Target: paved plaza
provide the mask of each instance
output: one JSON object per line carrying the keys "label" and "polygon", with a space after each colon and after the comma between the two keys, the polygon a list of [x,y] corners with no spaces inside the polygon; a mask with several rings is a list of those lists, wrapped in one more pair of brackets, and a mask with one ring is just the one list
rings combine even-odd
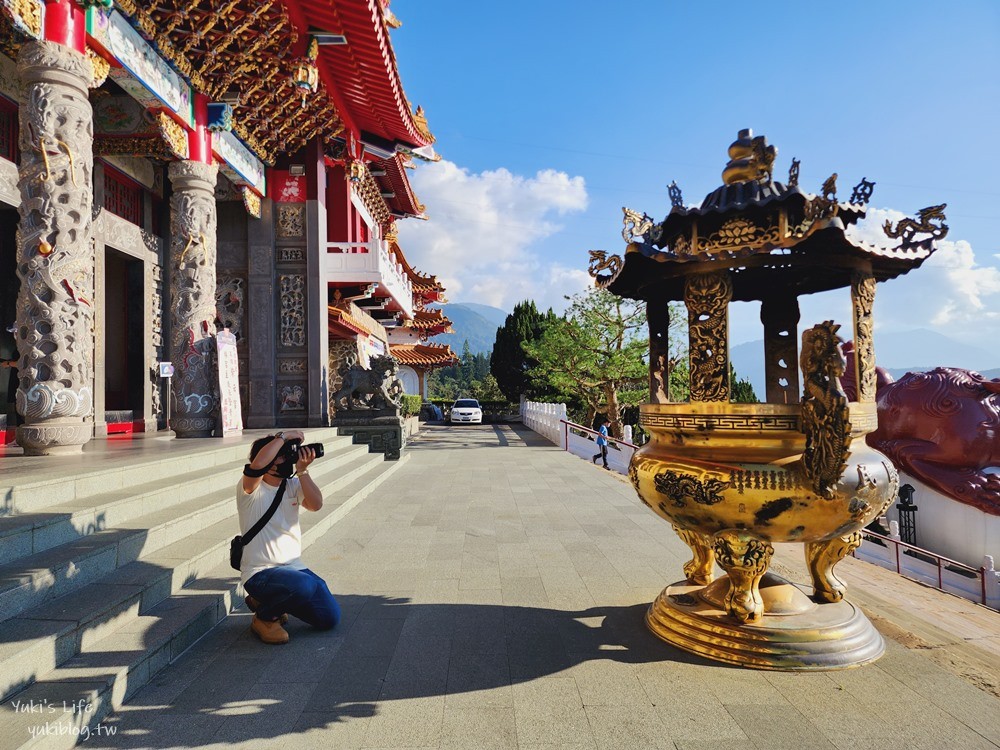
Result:
{"label": "paved plaza", "polygon": [[[850,559],[843,564],[851,598],[864,606],[887,638],[887,654],[876,664],[848,671],[810,674],[768,673],[718,665],[674,649],[649,634],[642,621],[646,607],[665,585],[678,579],[688,552],[667,524],[641,505],[628,481],[568,454],[519,426],[426,427],[408,448],[411,460],[304,552],[306,563],[329,582],[343,609],[343,622],[331,633],[313,632],[298,622],[289,623],[290,645],[265,647],[248,630],[250,614],[238,611],[221,623],[103,724],[115,736],[92,736],[87,747],[210,747],[249,743],[266,748],[454,748],[464,750],[582,748],[762,748],[916,748],[1000,748],[1000,615]],[[779,549],[777,569],[798,575],[798,555]]]}

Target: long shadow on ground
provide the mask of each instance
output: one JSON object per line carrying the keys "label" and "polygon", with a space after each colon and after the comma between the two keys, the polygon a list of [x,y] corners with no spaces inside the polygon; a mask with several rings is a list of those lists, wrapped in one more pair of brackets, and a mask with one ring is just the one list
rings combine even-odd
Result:
{"label": "long shadow on ground", "polygon": [[88,747],[192,747],[207,744],[294,736],[312,729],[329,728],[351,717],[375,716],[393,701],[435,696],[452,696],[499,688],[550,676],[589,661],[611,661],[626,664],[677,662],[705,665],[713,664],[673,648],[653,636],[643,624],[645,604],[570,611],[531,607],[461,604],[421,604],[379,596],[339,596],[345,618],[335,631],[323,633],[293,621],[288,626],[293,642],[283,647],[265,647],[248,632],[249,618],[231,618],[229,644],[224,628],[218,629],[139,692],[120,714],[105,722],[120,731],[113,737],[91,736]]}

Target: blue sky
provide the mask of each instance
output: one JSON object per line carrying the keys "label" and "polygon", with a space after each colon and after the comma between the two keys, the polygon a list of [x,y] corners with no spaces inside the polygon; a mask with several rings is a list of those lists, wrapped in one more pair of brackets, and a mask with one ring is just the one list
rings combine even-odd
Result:
{"label": "blue sky", "polygon": [[[946,202],[950,234],[936,257],[908,276],[879,286],[876,321],[882,331],[928,327],[971,342],[1000,334],[1000,28],[1000,2],[963,0],[951,3],[891,0],[864,3],[635,1],[616,6],[607,2],[395,0],[391,9],[404,24],[391,35],[410,103],[424,105],[443,162],[420,165],[410,176],[431,220],[403,222],[399,236],[411,262],[449,282],[451,300],[491,304],[507,309],[524,297],[560,307],[561,297],[585,286],[588,249],[622,252],[622,205],[662,218],[670,206],[665,185],[676,179],[687,203],[697,203],[720,183],[728,146],[741,128],[750,127],[777,146],[776,177],[783,180],[793,155],[802,161],[800,185],[813,192],[835,171],[842,196],[863,177],[877,182],[870,206],[883,210],[878,219]],[[849,324],[845,291],[802,300],[804,324],[831,316]],[[737,305],[732,312],[732,344],[760,337],[756,310]]]}

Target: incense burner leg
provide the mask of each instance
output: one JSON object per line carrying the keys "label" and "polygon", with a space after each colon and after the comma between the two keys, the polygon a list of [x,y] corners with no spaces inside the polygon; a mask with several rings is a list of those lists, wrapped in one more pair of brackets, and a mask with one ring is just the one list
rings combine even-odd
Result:
{"label": "incense burner leg", "polygon": [[763,601],[759,591],[759,582],[767,570],[774,551],[773,546],[767,542],[742,532],[724,531],[715,535],[714,544],[714,554],[720,566],[727,571],[730,581],[730,586],[725,598],[725,606],[729,615],[744,623],[754,623],[759,622],[764,613]]}
{"label": "incense burner leg", "polygon": [[706,585],[714,581],[714,573],[715,555],[712,545],[711,538],[694,531],[683,529],[673,524],[673,529],[685,544],[692,550],[693,558],[684,564],[683,568],[686,578],[691,584]]}
{"label": "incense burner leg", "polygon": [[821,542],[807,543],[805,547],[806,560],[813,582],[816,598],[825,602],[834,603],[842,600],[847,586],[833,573],[834,566],[850,553],[861,545],[862,537],[860,532],[855,532],[849,535]]}

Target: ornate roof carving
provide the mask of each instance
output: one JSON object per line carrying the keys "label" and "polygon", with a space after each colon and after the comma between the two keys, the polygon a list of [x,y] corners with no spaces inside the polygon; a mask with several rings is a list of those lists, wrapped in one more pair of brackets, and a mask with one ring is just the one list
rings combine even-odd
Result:
{"label": "ornate roof carving", "polygon": [[730,147],[723,185],[709,193],[698,207],[686,208],[672,189],[670,210],[662,222],[655,223],[639,211],[625,209],[625,237],[629,244],[623,259],[612,269],[600,251],[591,251],[591,271],[598,285],[623,296],[645,299],[654,293],[660,298],[683,299],[683,279],[687,274],[726,269],[732,270],[735,300],[759,300],[779,283],[796,295],[849,286],[852,268],[870,265],[876,280],[892,279],[918,266],[934,251],[934,241],[945,236],[944,205],[922,209],[918,220],[907,219],[885,228],[886,246],[877,246],[854,239],[845,231],[864,217],[875,183],[863,178],[846,202],[837,201],[836,172],[825,181],[817,194],[806,193],[798,184],[798,160],[793,160],[789,184],[773,181],[772,171],[777,149],[745,129]]}
{"label": "ornate roof carving", "polygon": [[332,99],[321,83],[318,91],[304,99],[292,81],[301,41],[285,6],[277,0],[263,0],[253,3],[231,0],[219,3],[194,3],[189,0],[121,0],[118,4],[144,34],[154,41],[159,50],[197,89],[216,101],[239,95],[239,103],[234,105],[234,132],[266,162],[273,163],[278,154],[295,151],[316,135],[333,138],[342,131],[342,121]]}

